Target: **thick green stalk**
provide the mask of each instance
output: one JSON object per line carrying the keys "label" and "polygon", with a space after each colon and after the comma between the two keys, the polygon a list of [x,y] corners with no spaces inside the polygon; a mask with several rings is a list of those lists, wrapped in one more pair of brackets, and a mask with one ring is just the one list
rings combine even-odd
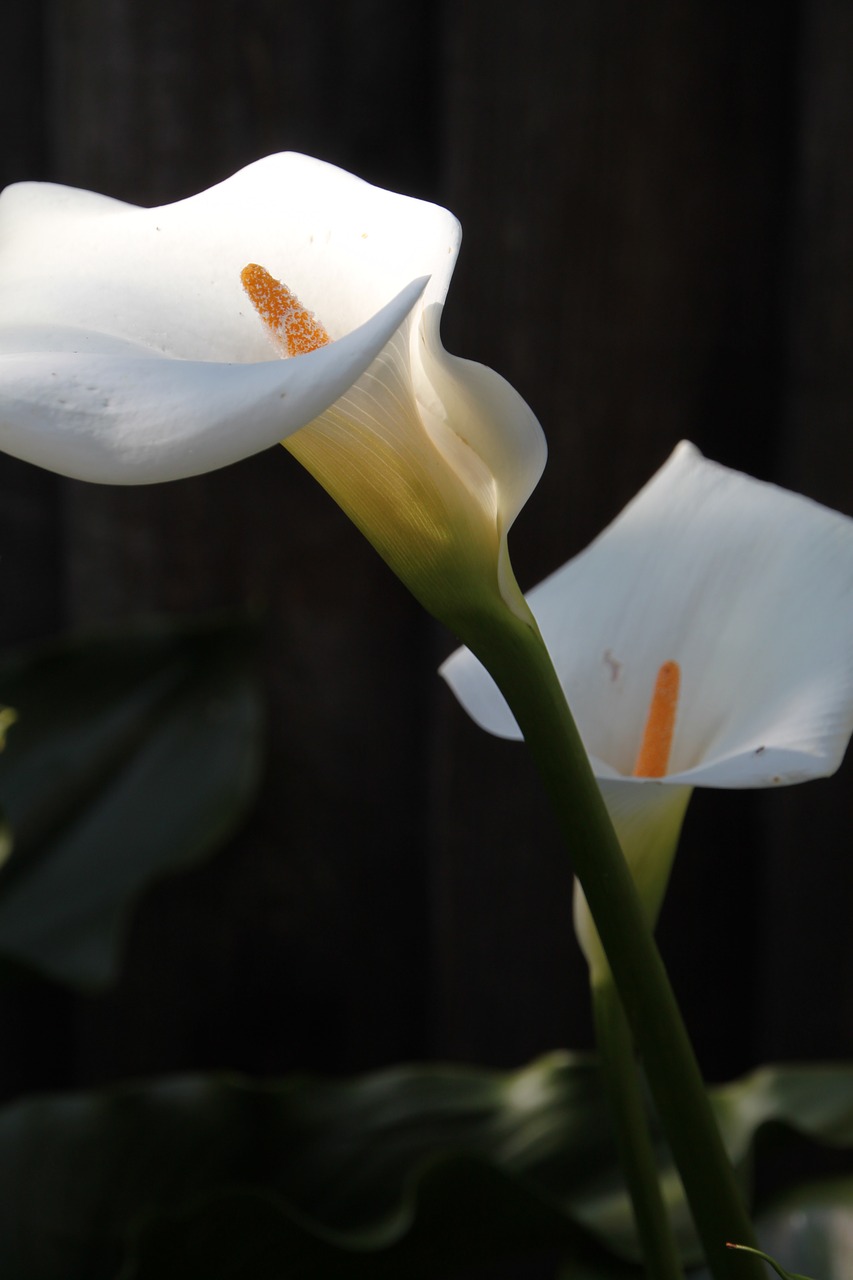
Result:
{"label": "thick green stalk", "polygon": [[601,1071],[611,1105],[617,1148],[631,1199],[647,1277],[651,1280],[684,1280],[678,1248],[668,1216],[661,1188],[632,1036],[613,979],[609,977],[592,982],[592,999]]}
{"label": "thick green stalk", "polygon": [[460,620],[459,632],[493,677],[512,710],[552,802],[623,1003],[669,1145],[681,1175],[695,1223],[710,1266],[717,1280],[760,1280],[761,1264],[725,1248],[728,1240],[754,1245],[754,1233],[706,1095],[702,1078],[671,987],[588,760],[546,648],[534,624],[506,611],[496,617]]}

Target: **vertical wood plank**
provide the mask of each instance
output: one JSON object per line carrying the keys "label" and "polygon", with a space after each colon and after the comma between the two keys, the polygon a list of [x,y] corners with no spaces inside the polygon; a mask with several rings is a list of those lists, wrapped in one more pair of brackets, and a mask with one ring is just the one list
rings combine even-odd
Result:
{"label": "vertical wood plank", "polygon": [[44,69],[43,4],[30,0],[7,0],[3,17],[2,73],[0,77],[0,119],[4,123],[0,140],[0,189],[11,182],[45,177],[49,144],[46,127],[46,87]]}
{"label": "vertical wood plank", "polygon": [[[820,0],[803,8],[799,75],[800,105],[796,134],[796,181],[791,222],[788,309],[790,343],[786,385],[785,480],[820,501],[853,516],[853,373],[850,354],[853,349],[853,174],[849,165],[853,138],[853,104],[849,72],[853,49],[853,12],[838,0]],[[853,873],[848,838],[853,820],[853,768],[849,759],[835,778],[794,792],[768,813],[772,841],[762,882],[763,919],[759,939],[763,1043],[773,1056],[848,1057],[853,1053],[853,962],[850,921],[853,904]]]}
{"label": "vertical wood plank", "polygon": [[[64,622],[62,539],[62,483],[55,477],[0,453],[0,644],[9,649],[57,632]],[[32,0],[8,0],[3,11],[2,73],[0,77],[0,189],[13,182],[47,177],[50,145],[47,124],[43,5]],[[50,987],[27,983],[0,990],[0,1023],[6,1030],[0,1064],[0,1094],[11,1096],[27,1088],[56,1086],[68,1078],[70,1059],[70,1001],[66,993]]]}

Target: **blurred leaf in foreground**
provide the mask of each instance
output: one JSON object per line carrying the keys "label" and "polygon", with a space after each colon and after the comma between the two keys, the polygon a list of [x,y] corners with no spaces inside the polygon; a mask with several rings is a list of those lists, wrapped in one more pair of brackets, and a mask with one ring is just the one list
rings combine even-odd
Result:
{"label": "blurred leaf in foreground", "polygon": [[[642,1270],[595,1063],[588,1058],[557,1053],[510,1073],[444,1065],[399,1067],[339,1082],[295,1077],[266,1085],[235,1078],[181,1078],[116,1088],[99,1094],[36,1096],[0,1110],[0,1273],[21,1280],[239,1280],[441,1276],[500,1257],[546,1253],[564,1258],[568,1280],[641,1280]],[[797,1102],[796,1129],[818,1142],[853,1141],[853,1068],[768,1067],[711,1093],[725,1119],[730,1152],[740,1165],[762,1160],[760,1134],[772,1129],[774,1160],[783,1140],[802,1142],[792,1131],[791,1106]],[[803,1191],[758,1213],[761,1246],[793,1268],[823,1280],[851,1273],[823,1264],[828,1249],[836,1262],[853,1253],[853,1198],[847,1194],[828,1203]],[[673,1209],[684,1212],[664,1151],[660,1154]],[[686,1241],[686,1262],[696,1266],[700,1254]]]}
{"label": "blurred leaf in foreground", "polygon": [[156,879],[208,857],[230,837],[254,798],[260,772],[263,725],[262,705],[254,667],[254,633],[244,622],[149,623],[121,633],[58,642],[0,659],[0,694],[17,712],[16,728],[0,758],[0,803],[12,834],[12,850],[0,872],[0,956],[53,979],[92,989],[113,981],[126,920],[136,898]]}

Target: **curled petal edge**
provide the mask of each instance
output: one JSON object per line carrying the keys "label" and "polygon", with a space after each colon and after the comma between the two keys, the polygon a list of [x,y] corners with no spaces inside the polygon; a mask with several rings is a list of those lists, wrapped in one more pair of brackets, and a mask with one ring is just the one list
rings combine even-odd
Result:
{"label": "curled petal edge", "polygon": [[170,359],[131,344],[118,352],[116,339],[65,329],[60,336],[45,329],[31,330],[31,350],[21,350],[29,335],[18,330],[0,335],[0,448],[24,460],[76,479],[107,484],[144,484],[184,478],[226,466],[277,444],[323,412],[352,386],[392,338],[420,298],[427,283],[426,277],[413,281],[362,326],[333,343],[299,358],[243,364]]}

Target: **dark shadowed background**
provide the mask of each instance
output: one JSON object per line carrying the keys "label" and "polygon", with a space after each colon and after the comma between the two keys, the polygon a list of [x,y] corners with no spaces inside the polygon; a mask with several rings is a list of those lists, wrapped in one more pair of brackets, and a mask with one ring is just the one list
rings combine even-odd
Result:
{"label": "dark shadowed background", "polygon": [[[550,464],[511,539],[518,580],[528,587],[585,545],[686,436],[710,456],[853,513],[853,79],[853,8],[841,0],[749,7],[731,0],[533,3],[402,0],[6,0],[0,83],[0,184],[32,178],[63,182],[149,205],[183,198],[273,150],[305,150],[385,186],[447,205],[461,218],[466,238],[443,321],[447,348],[498,368],[532,404],[549,436]],[[154,613],[189,615],[245,605],[263,616],[264,682],[270,710],[268,771],[258,807],[238,841],[210,864],[153,888],[136,913],[118,989],[86,998],[47,985],[2,997],[4,1089],[84,1085],[153,1072],[231,1067],[268,1075],[296,1068],[341,1073],[423,1056],[512,1065],[553,1047],[590,1045],[585,973],[570,926],[571,869],[522,747],[485,738],[464,716],[434,672],[454,642],[419,609],[318,486],[280,448],[216,475],[139,491],[74,484],[0,456],[0,641],[8,647],[70,629]],[[718,1080],[769,1058],[853,1056],[853,873],[849,768],[833,780],[769,796],[697,795],[690,811],[660,935],[705,1071]]]}

